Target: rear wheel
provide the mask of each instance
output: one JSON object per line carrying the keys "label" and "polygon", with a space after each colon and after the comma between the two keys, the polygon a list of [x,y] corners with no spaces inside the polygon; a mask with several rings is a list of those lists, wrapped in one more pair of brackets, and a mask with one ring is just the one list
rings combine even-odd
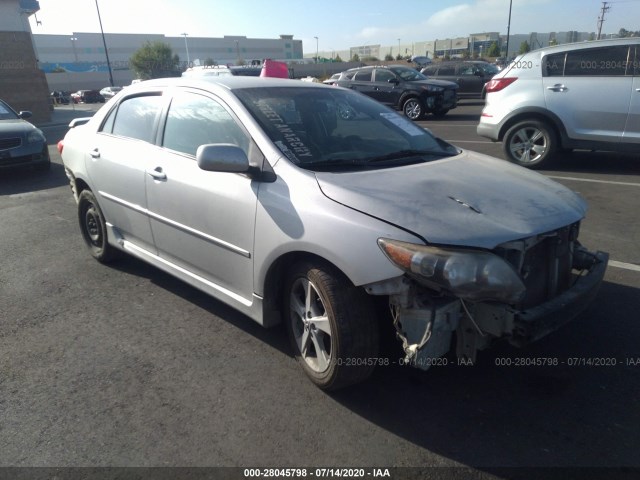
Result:
{"label": "rear wheel", "polygon": [[553,129],[545,122],[536,120],[530,120],[517,123],[508,130],[503,141],[503,150],[507,160],[527,168],[534,169],[542,168],[550,163],[558,147],[557,135]]}
{"label": "rear wheel", "polygon": [[78,204],[78,213],[80,229],[84,240],[91,254],[94,258],[102,263],[106,263],[117,257],[117,252],[108,242],[106,224],[104,217],[93,193],[89,190],[85,190],[80,193]]}
{"label": "rear wheel", "polygon": [[370,375],[374,368],[378,353],[379,334],[375,314],[367,294],[353,285],[343,274],[329,265],[322,263],[303,262],[296,265],[289,271],[286,282],[285,295],[286,327],[297,359],[310,380],[323,390],[335,390],[364,380]]}
{"label": "rear wheel", "polygon": [[424,107],[421,101],[417,97],[413,97],[406,100],[403,105],[403,112],[405,116],[412,120],[418,120],[422,118],[424,114]]}

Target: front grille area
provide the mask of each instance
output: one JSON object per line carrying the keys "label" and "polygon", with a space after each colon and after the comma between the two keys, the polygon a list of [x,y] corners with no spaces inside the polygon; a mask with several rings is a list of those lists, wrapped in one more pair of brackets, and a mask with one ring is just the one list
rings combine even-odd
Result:
{"label": "front grille area", "polygon": [[0,167],[5,166],[16,166],[33,162],[37,162],[42,161],[46,159],[45,155],[41,153],[36,154],[28,155],[25,156],[15,157],[0,158]]}
{"label": "front grille area", "polygon": [[496,249],[496,253],[509,262],[518,272],[526,287],[526,295],[522,302],[515,307],[521,309],[527,309],[541,304],[554,298],[568,289],[571,285],[573,277],[572,267],[573,263],[573,253],[579,229],[579,222],[557,230],[520,241],[510,242]]}
{"label": "front grille area", "polygon": [[15,138],[0,138],[0,150],[5,150],[20,147],[22,143],[22,139],[18,137],[13,137]]}

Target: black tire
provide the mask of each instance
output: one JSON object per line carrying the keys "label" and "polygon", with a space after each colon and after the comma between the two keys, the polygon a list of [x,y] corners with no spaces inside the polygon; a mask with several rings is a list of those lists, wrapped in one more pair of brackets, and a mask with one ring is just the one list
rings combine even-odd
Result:
{"label": "black tire", "polygon": [[108,242],[106,223],[102,212],[93,193],[89,190],[85,190],[80,193],[78,204],[78,212],[79,224],[83,238],[92,256],[101,263],[107,263],[117,257],[117,252]]}
{"label": "black tire", "polygon": [[363,381],[372,374],[378,354],[379,344],[379,330],[371,300],[365,292],[357,288],[340,272],[331,266],[320,262],[301,262],[289,270],[285,283],[283,312],[285,324],[296,358],[311,381],[323,390],[335,390]]}
{"label": "black tire", "polygon": [[404,115],[408,118],[415,121],[421,119],[424,115],[425,109],[420,99],[416,97],[411,97],[404,101],[402,108]]}
{"label": "black tire", "polygon": [[530,120],[520,122],[512,126],[505,135],[503,141],[503,149],[506,159],[521,166],[532,169],[538,169],[548,165],[553,159],[558,147],[558,142],[556,133],[545,121]]}
{"label": "black tire", "polygon": [[445,116],[449,111],[449,109],[437,109],[433,111],[432,114],[434,117],[441,118]]}

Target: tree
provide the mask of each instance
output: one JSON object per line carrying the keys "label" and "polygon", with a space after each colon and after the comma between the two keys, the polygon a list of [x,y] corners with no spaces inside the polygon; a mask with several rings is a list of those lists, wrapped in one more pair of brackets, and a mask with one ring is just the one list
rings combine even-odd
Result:
{"label": "tree", "polygon": [[353,62],[359,62],[360,60],[360,58],[358,54],[356,53],[354,53],[350,61]]}
{"label": "tree", "polygon": [[139,79],[146,79],[179,76],[180,72],[179,67],[179,55],[173,54],[171,48],[168,44],[160,42],[145,42],[145,44],[132,55],[130,59],[130,64]]}
{"label": "tree", "polygon": [[343,61],[339,55],[340,54],[337,54],[334,60],[334,62],[343,62]]}
{"label": "tree", "polygon": [[216,64],[213,58],[209,57],[210,58],[205,59],[204,64],[206,66],[212,66]]}
{"label": "tree", "polygon": [[487,56],[490,57],[499,57],[500,55],[500,49],[497,43],[498,42],[493,42],[490,46],[487,51]]}
{"label": "tree", "polygon": [[558,45],[558,43],[556,39],[554,38],[549,40],[549,46],[554,46]]}
{"label": "tree", "polygon": [[636,37],[640,36],[640,31],[629,31],[624,28],[620,28],[619,33],[618,31],[618,36],[622,38],[631,37]]}
{"label": "tree", "polygon": [[398,61],[403,60],[403,56],[401,54],[397,54],[396,58],[394,59]]}
{"label": "tree", "polygon": [[390,61],[394,60],[393,56],[389,53],[385,55],[384,60],[386,61]]}
{"label": "tree", "polygon": [[522,42],[519,49],[519,53],[522,54],[526,53],[530,51],[530,46],[528,42],[527,41],[523,41],[525,42]]}
{"label": "tree", "polygon": [[462,53],[462,57],[463,59],[467,59],[471,58],[471,54],[470,54],[469,50],[464,50]]}

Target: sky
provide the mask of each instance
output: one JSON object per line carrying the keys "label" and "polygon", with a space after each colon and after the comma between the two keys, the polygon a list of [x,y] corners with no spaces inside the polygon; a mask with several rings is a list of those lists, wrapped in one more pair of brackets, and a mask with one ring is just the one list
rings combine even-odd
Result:
{"label": "sky", "polygon": [[[303,42],[304,53],[316,52],[316,38],[320,51],[345,50],[356,46],[373,44],[394,45],[429,40],[463,37],[469,34],[496,31],[506,35],[510,0],[232,0],[98,0],[105,33],[150,33],[178,36],[185,32],[192,37],[222,37],[226,35],[239,35],[251,38],[278,38],[280,34],[288,34]],[[549,32],[570,30],[596,32],[602,0],[512,0],[511,33]],[[36,25],[33,15],[30,19],[33,34],[70,34],[74,32],[100,32],[95,0],[40,0],[40,12],[36,13],[41,25]],[[640,30],[640,0],[612,0],[603,25],[603,33],[617,33],[619,29]]]}

